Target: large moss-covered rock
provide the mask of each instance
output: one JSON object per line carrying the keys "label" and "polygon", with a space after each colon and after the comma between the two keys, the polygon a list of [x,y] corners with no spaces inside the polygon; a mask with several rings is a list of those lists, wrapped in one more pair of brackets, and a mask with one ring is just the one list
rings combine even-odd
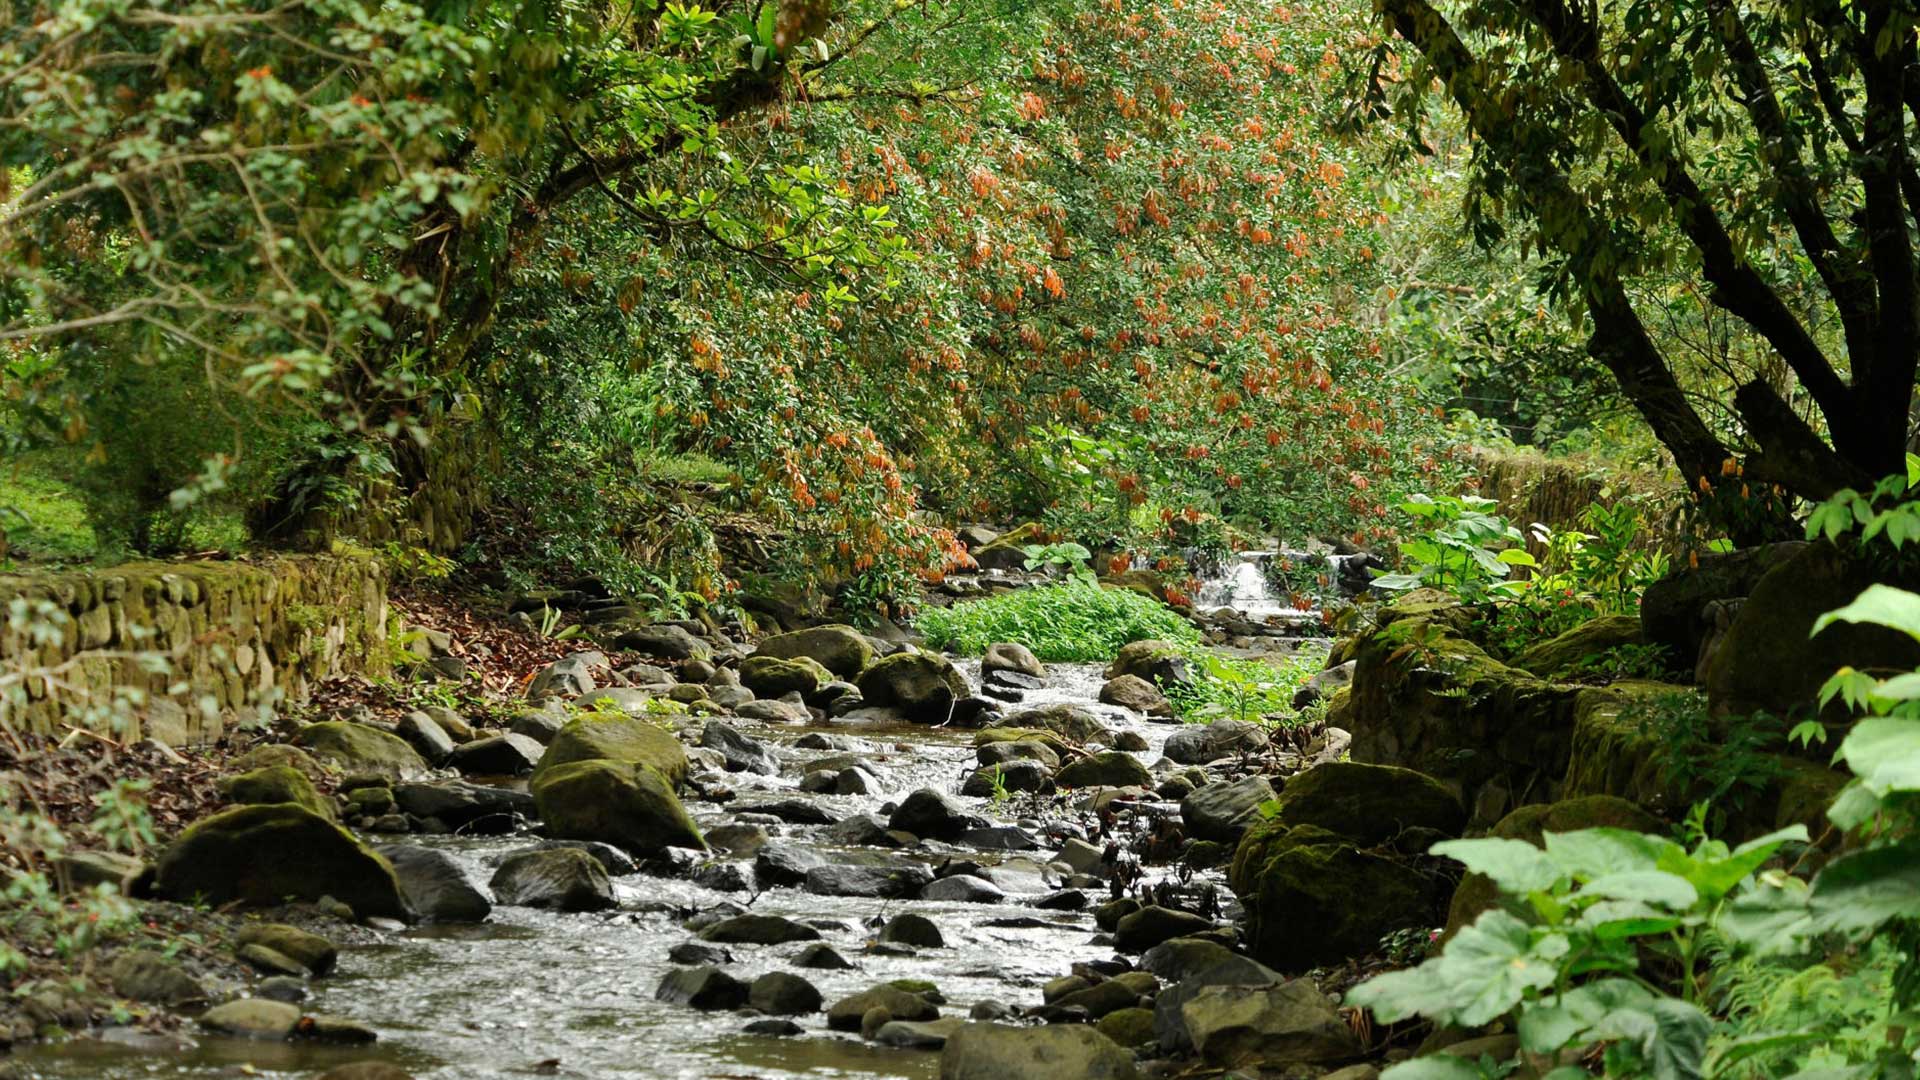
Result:
{"label": "large moss-covered rock", "polygon": [[1105,675],[1109,680],[1131,675],[1161,688],[1192,683],[1192,673],[1184,652],[1177,643],[1158,640],[1142,640],[1124,644],[1106,670]]}
{"label": "large moss-covered rock", "polygon": [[[1907,635],[1878,626],[1837,623],[1812,636],[1813,625],[1822,614],[1848,604],[1871,585],[1885,582],[1914,588],[1916,581],[1890,582],[1883,570],[1828,543],[1813,543],[1767,571],[1741,606],[1707,664],[1706,683],[1712,712],[1716,717],[1741,716],[1764,711],[1783,718],[1815,713],[1820,688],[1839,667],[1909,671],[1920,666],[1920,645]],[[1828,707],[1836,717],[1845,715],[1838,700]]]}
{"label": "large moss-covered rock", "polygon": [[562,764],[538,773],[531,787],[539,813],[553,838],[604,841],[640,854],[655,854],[669,847],[704,848],[705,844],[697,828],[662,773],[648,765],[598,759]]}
{"label": "large moss-covered rock", "polygon": [[784,659],[807,658],[818,663],[834,675],[847,680],[855,679],[873,661],[873,650],[866,637],[853,627],[841,624],[831,624],[775,635],[759,642],[756,655]]}
{"label": "large moss-covered rock", "polygon": [[969,1023],[957,1029],[948,1039],[940,1057],[940,1080],[1133,1080],[1138,1075],[1132,1054],[1091,1026],[1067,1024],[1024,1027],[987,1023]]}
{"label": "large moss-covered rock", "polygon": [[970,552],[981,569],[1019,570],[1024,568],[1028,557],[1024,548],[1046,542],[1046,533],[1039,524],[1030,522],[1023,524]]}
{"label": "large moss-covered rock", "polygon": [[1338,963],[1373,950],[1386,934],[1411,926],[1434,925],[1447,896],[1443,879],[1409,861],[1362,847],[1350,838],[1313,825],[1290,827],[1278,821],[1266,821],[1250,829],[1237,850],[1230,877],[1247,910],[1250,951],[1259,962],[1285,972]]}
{"label": "large moss-covered rock", "polygon": [[[1612,795],[1644,807],[1657,814],[1677,818],[1690,802],[1690,793],[1670,783],[1669,749],[1655,718],[1658,709],[1681,707],[1678,702],[1694,694],[1688,688],[1656,682],[1626,681],[1582,692],[1577,698],[1567,771],[1559,788],[1562,799],[1593,795]],[[1662,705],[1666,698],[1674,698],[1674,703]]]}
{"label": "large moss-covered rock", "polygon": [[1465,813],[1456,794],[1433,778],[1405,768],[1348,762],[1334,762],[1317,766],[1291,778],[1279,793],[1276,820],[1286,826],[1311,825],[1346,836],[1367,847],[1384,842],[1409,829],[1428,830],[1450,836],[1458,834],[1465,823]]}
{"label": "large moss-covered rock", "polygon": [[1628,615],[1604,615],[1589,620],[1553,638],[1528,647],[1513,660],[1512,667],[1540,676],[1549,677],[1569,672],[1583,662],[1600,657],[1610,649],[1643,643],[1641,623],[1637,617]]}
{"label": "large moss-covered rock", "polygon": [[302,773],[289,765],[271,765],[222,779],[218,786],[221,793],[228,801],[239,804],[260,804],[293,803],[329,819],[334,817],[333,805],[321,796],[310,780]]}
{"label": "large moss-covered rock", "polygon": [[971,692],[965,677],[944,657],[927,653],[902,653],[879,660],[861,673],[856,683],[866,706],[898,708],[912,723],[943,724],[950,717],[954,704]]}
{"label": "large moss-covered rock", "polygon": [[591,760],[608,760],[621,763],[647,766],[655,770],[676,788],[685,782],[689,768],[687,756],[681,742],[659,722],[647,717],[614,715],[596,713],[577,717],[566,724],[548,746],[534,772],[535,783],[548,771],[562,765]]}
{"label": "large moss-covered rock", "polygon": [[1792,558],[1809,545],[1803,542],[1787,542],[1700,556],[1697,565],[1682,565],[1643,592],[1640,611],[1644,640],[1668,648],[1674,664],[1682,670],[1692,670],[1715,627],[1709,613],[1711,606],[1749,596],[1760,580],[1772,569]]}
{"label": "large moss-covered rock", "polygon": [[1112,732],[1102,724],[1099,717],[1085,706],[1071,703],[1056,703],[1017,712],[994,727],[1018,730],[1035,730],[1048,731],[1071,743],[1081,745],[1112,743]]}
{"label": "large moss-covered rock", "polygon": [[1582,687],[1551,682],[1498,661],[1461,633],[1460,624],[1470,624],[1475,610],[1433,600],[1411,605],[1404,599],[1378,613],[1385,625],[1355,639],[1350,650],[1356,662],[1353,685],[1336,699],[1328,721],[1352,733],[1351,759],[1357,762],[1403,766],[1431,775],[1458,789],[1476,827],[1490,826],[1520,798],[1552,798],[1568,764],[1575,704]]}
{"label": "large moss-covered rock", "polygon": [[788,659],[765,655],[756,655],[746,658],[739,667],[740,683],[757,696],[765,698],[777,698],[796,691],[808,699],[817,695],[822,687],[833,679],[832,673],[817,661],[804,657]]}
{"label": "large moss-covered rock", "polygon": [[1056,784],[1064,788],[1097,787],[1151,787],[1154,781],[1151,773],[1136,757],[1123,751],[1106,751],[1075,760],[1061,768],[1054,777]]}
{"label": "large moss-covered rock", "polygon": [[373,727],[346,721],[328,721],[308,725],[295,736],[294,742],[314,757],[346,774],[370,774],[396,779],[416,779],[428,774],[432,769],[412,746],[398,737]]}
{"label": "large moss-covered rock", "polygon": [[157,864],[154,893],[165,898],[218,905],[235,902],[271,907],[291,899],[316,900],[325,895],[348,904],[360,917],[409,917],[392,868],[380,856],[329,820],[292,803],[234,807],[198,821],[169,845]]}
{"label": "large moss-covered rock", "polygon": [[[1587,795],[1554,803],[1525,805],[1506,816],[1489,831],[1489,836],[1523,841],[1543,847],[1545,834],[1577,831],[1590,828],[1611,828],[1650,833],[1665,833],[1668,827],[1662,820],[1633,803],[1608,795]],[[1498,889],[1483,875],[1469,873],[1463,877],[1450,902],[1445,933],[1449,937],[1498,902]]]}

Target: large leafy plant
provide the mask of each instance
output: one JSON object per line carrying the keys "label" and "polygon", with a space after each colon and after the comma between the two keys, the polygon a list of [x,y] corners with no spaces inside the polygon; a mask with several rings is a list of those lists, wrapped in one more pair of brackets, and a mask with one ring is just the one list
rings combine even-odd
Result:
{"label": "large leafy plant", "polygon": [[1405,567],[1399,572],[1377,576],[1373,584],[1381,589],[1402,590],[1424,587],[1440,588],[1473,603],[1494,594],[1515,592],[1509,579],[1514,566],[1533,566],[1536,560],[1522,548],[1523,534],[1505,518],[1491,511],[1495,501],[1473,496],[1415,494],[1399,505],[1399,509],[1427,527],[1426,534],[1403,541],[1399,550]]}

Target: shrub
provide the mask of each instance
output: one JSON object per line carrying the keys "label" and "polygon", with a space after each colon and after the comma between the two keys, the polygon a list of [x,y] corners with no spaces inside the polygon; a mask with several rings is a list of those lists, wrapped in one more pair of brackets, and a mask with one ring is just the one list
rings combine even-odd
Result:
{"label": "shrub", "polygon": [[1137,640],[1163,640],[1183,644],[1198,644],[1199,631],[1166,604],[1128,589],[1103,587],[1089,575],[1077,575],[1057,584],[1020,590],[923,612],[917,624],[930,646],[976,656],[991,644],[1004,641],[1024,644],[1044,661],[1102,661],[1112,658],[1123,645]]}

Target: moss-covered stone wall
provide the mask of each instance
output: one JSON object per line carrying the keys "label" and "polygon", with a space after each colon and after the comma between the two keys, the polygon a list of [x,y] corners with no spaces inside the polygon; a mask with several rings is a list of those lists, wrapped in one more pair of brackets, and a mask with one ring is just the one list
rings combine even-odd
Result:
{"label": "moss-covered stone wall", "polygon": [[227,725],[286,703],[305,701],[316,682],[344,673],[386,674],[386,572],[378,560],[365,554],[341,553],[227,562],[142,562],[110,568],[0,577],[0,605],[11,611],[20,599],[32,610],[50,602],[51,618],[33,618],[38,630],[0,625],[0,677],[27,672],[24,704],[0,693],[0,720],[19,730],[49,733],[73,726],[112,731],[116,738],[151,736],[174,746],[216,740]]}

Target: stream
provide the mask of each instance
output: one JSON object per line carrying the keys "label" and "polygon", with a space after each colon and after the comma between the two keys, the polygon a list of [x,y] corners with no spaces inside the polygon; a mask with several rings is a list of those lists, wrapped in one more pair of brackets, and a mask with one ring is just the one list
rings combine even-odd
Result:
{"label": "stream", "polygon": [[[929,841],[906,853],[832,847],[821,835],[826,827],[762,823],[773,840],[795,842],[839,863],[906,856],[935,866],[948,857],[985,863],[1008,900],[995,904],[827,897],[782,887],[758,894],[712,891],[683,877],[617,876],[618,909],[589,915],[499,906],[483,924],[421,926],[386,935],[373,945],[343,946],[336,974],[313,981],[305,1010],[353,1018],[377,1029],[381,1040],[370,1048],[251,1042],[186,1033],[167,1037],[129,1035],[130,1029],[28,1049],[11,1060],[19,1075],[62,1080],[129,1080],[140,1077],[312,1077],[344,1061],[390,1060],[423,1080],[541,1076],[592,1078],[931,1078],[937,1074],[938,1052],[881,1048],[852,1034],[828,1032],[823,1013],[798,1018],[805,1034],[787,1038],[742,1034],[748,1013],[699,1011],[654,1000],[672,947],[694,937],[681,923],[696,912],[752,900],[750,911],[812,922],[857,971],[805,970],[827,1003],[892,979],[930,979],[945,997],[942,1016],[965,1016],[975,1003],[990,999],[1026,1008],[1041,1004],[1040,984],[1067,973],[1072,963],[1110,959],[1112,946],[1096,943],[1091,908],[1107,899],[1105,888],[1088,889],[1088,908],[1075,912],[1036,909],[1028,902],[1060,888],[1060,876],[1045,865],[1063,835],[1090,834],[1095,816],[1057,797],[1020,803],[960,798],[971,811],[1001,824],[1018,824],[1040,839],[1032,853],[985,851]],[[954,795],[975,765],[971,731],[915,728],[769,726],[738,720],[729,723],[775,748],[784,763],[780,776],[729,773],[733,802],[688,801],[703,831],[736,819],[729,808],[765,795],[812,800],[836,819],[880,808],[923,786]],[[1085,705],[1115,732],[1137,732],[1149,746],[1135,755],[1152,768],[1172,727],[1093,700],[1103,680],[1099,665],[1055,664],[1045,685],[1009,711],[1058,701]],[[877,769],[884,791],[864,796],[801,795],[797,786],[807,762],[847,751],[798,749],[793,743],[813,730],[855,739]],[[910,910],[930,917],[944,934],[947,946],[902,956],[866,952],[871,919]],[[478,883],[491,876],[490,860],[529,845],[528,837],[415,837],[403,839],[453,852]],[[805,944],[732,946],[728,972],[742,979],[784,969]],[[1218,884],[1224,901],[1232,900],[1215,872],[1193,880]],[[961,663],[971,682],[979,684],[978,662]],[[1174,869],[1154,866],[1141,885]]]}

